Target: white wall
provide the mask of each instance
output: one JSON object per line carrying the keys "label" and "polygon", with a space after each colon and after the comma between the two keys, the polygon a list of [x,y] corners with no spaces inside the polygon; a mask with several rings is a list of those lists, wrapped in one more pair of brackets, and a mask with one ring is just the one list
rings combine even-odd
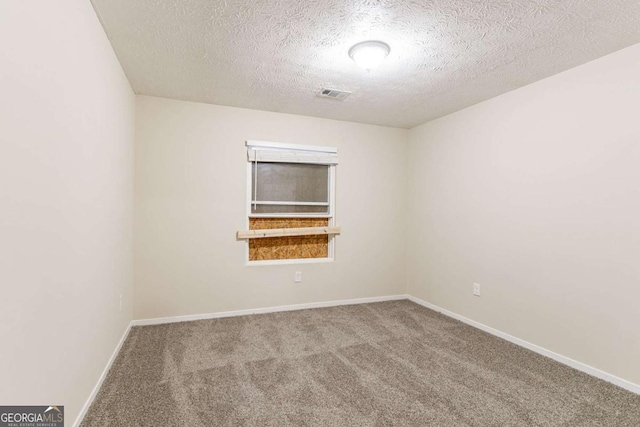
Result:
{"label": "white wall", "polygon": [[[404,219],[406,199],[406,148],[407,130],[381,127],[307,117],[138,96],[136,113],[135,318],[146,318],[203,313],[405,293],[404,258]],[[235,232],[246,228],[246,141],[251,139],[338,147],[340,162],[337,169],[337,225],[343,226],[342,235],[336,237],[336,262],[279,266],[246,266],[245,241],[236,241]],[[303,283],[294,284],[294,271],[303,271]]]}
{"label": "white wall", "polygon": [[[431,303],[640,385],[640,45],[634,46],[411,130],[410,162],[408,292]],[[472,282],[481,283],[482,297],[472,297]]]}
{"label": "white wall", "polygon": [[[9,1],[0,2],[0,289],[0,404],[44,405],[51,404],[65,405],[66,424],[71,425],[95,385],[131,318],[132,264],[133,151],[135,98],[89,1],[83,0],[49,1]],[[119,311],[119,294],[124,294],[124,309]]]}

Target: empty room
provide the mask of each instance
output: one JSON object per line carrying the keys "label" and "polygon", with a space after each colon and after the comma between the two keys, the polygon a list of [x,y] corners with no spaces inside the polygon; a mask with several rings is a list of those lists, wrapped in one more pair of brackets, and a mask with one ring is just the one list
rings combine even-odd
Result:
{"label": "empty room", "polygon": [[63,427],[161,426],[640,426],[640,3],[636,0],[485,1],[287,0],[0,0],[0,426]]}

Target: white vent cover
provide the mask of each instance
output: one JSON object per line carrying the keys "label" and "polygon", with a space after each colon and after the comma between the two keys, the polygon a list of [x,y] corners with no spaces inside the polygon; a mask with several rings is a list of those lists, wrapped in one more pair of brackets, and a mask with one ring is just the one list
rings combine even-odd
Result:
{"label": "white vent cover", "polygon": [[352,92],[337,90],[338,89],[322,88],[319,93],[320,98],[321,97],[328,98],[339,100],[343,100],[350,96]]}

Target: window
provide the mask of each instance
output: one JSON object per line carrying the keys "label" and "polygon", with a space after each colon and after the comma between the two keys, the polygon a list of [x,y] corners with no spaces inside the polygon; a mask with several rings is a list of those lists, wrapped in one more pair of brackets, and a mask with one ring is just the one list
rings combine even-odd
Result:
{"label": "window", "polygon": [[255,162],[252,171],[252,191],[251,214],[313,214],[328,215],[330,210],[329,195],[329,165],[291,163],[263,163]]}
{"label": "window", "polygon": [[248,239],[249,261],[263,261],[313,259],[331,259],[333,255],[334,236],[326,230],[334,224],[335,169],[337,164],[337,149],[330,147],[321,147],[253,141],[247,141],[248,169],[248,230],[293,229],[297,232],[304,228],[309,233],[319,229],[319,234],[311,234]]}

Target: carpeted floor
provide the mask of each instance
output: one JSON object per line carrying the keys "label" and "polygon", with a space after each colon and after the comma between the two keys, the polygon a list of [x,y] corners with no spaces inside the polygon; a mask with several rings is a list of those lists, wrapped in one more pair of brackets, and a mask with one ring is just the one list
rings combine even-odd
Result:
{"label": "carpeted floor", "polygon": [[86,417],[82,426],[474,426],[640,426],[640,397],[408,301],[387,302],[139,327],[133,328]]}

